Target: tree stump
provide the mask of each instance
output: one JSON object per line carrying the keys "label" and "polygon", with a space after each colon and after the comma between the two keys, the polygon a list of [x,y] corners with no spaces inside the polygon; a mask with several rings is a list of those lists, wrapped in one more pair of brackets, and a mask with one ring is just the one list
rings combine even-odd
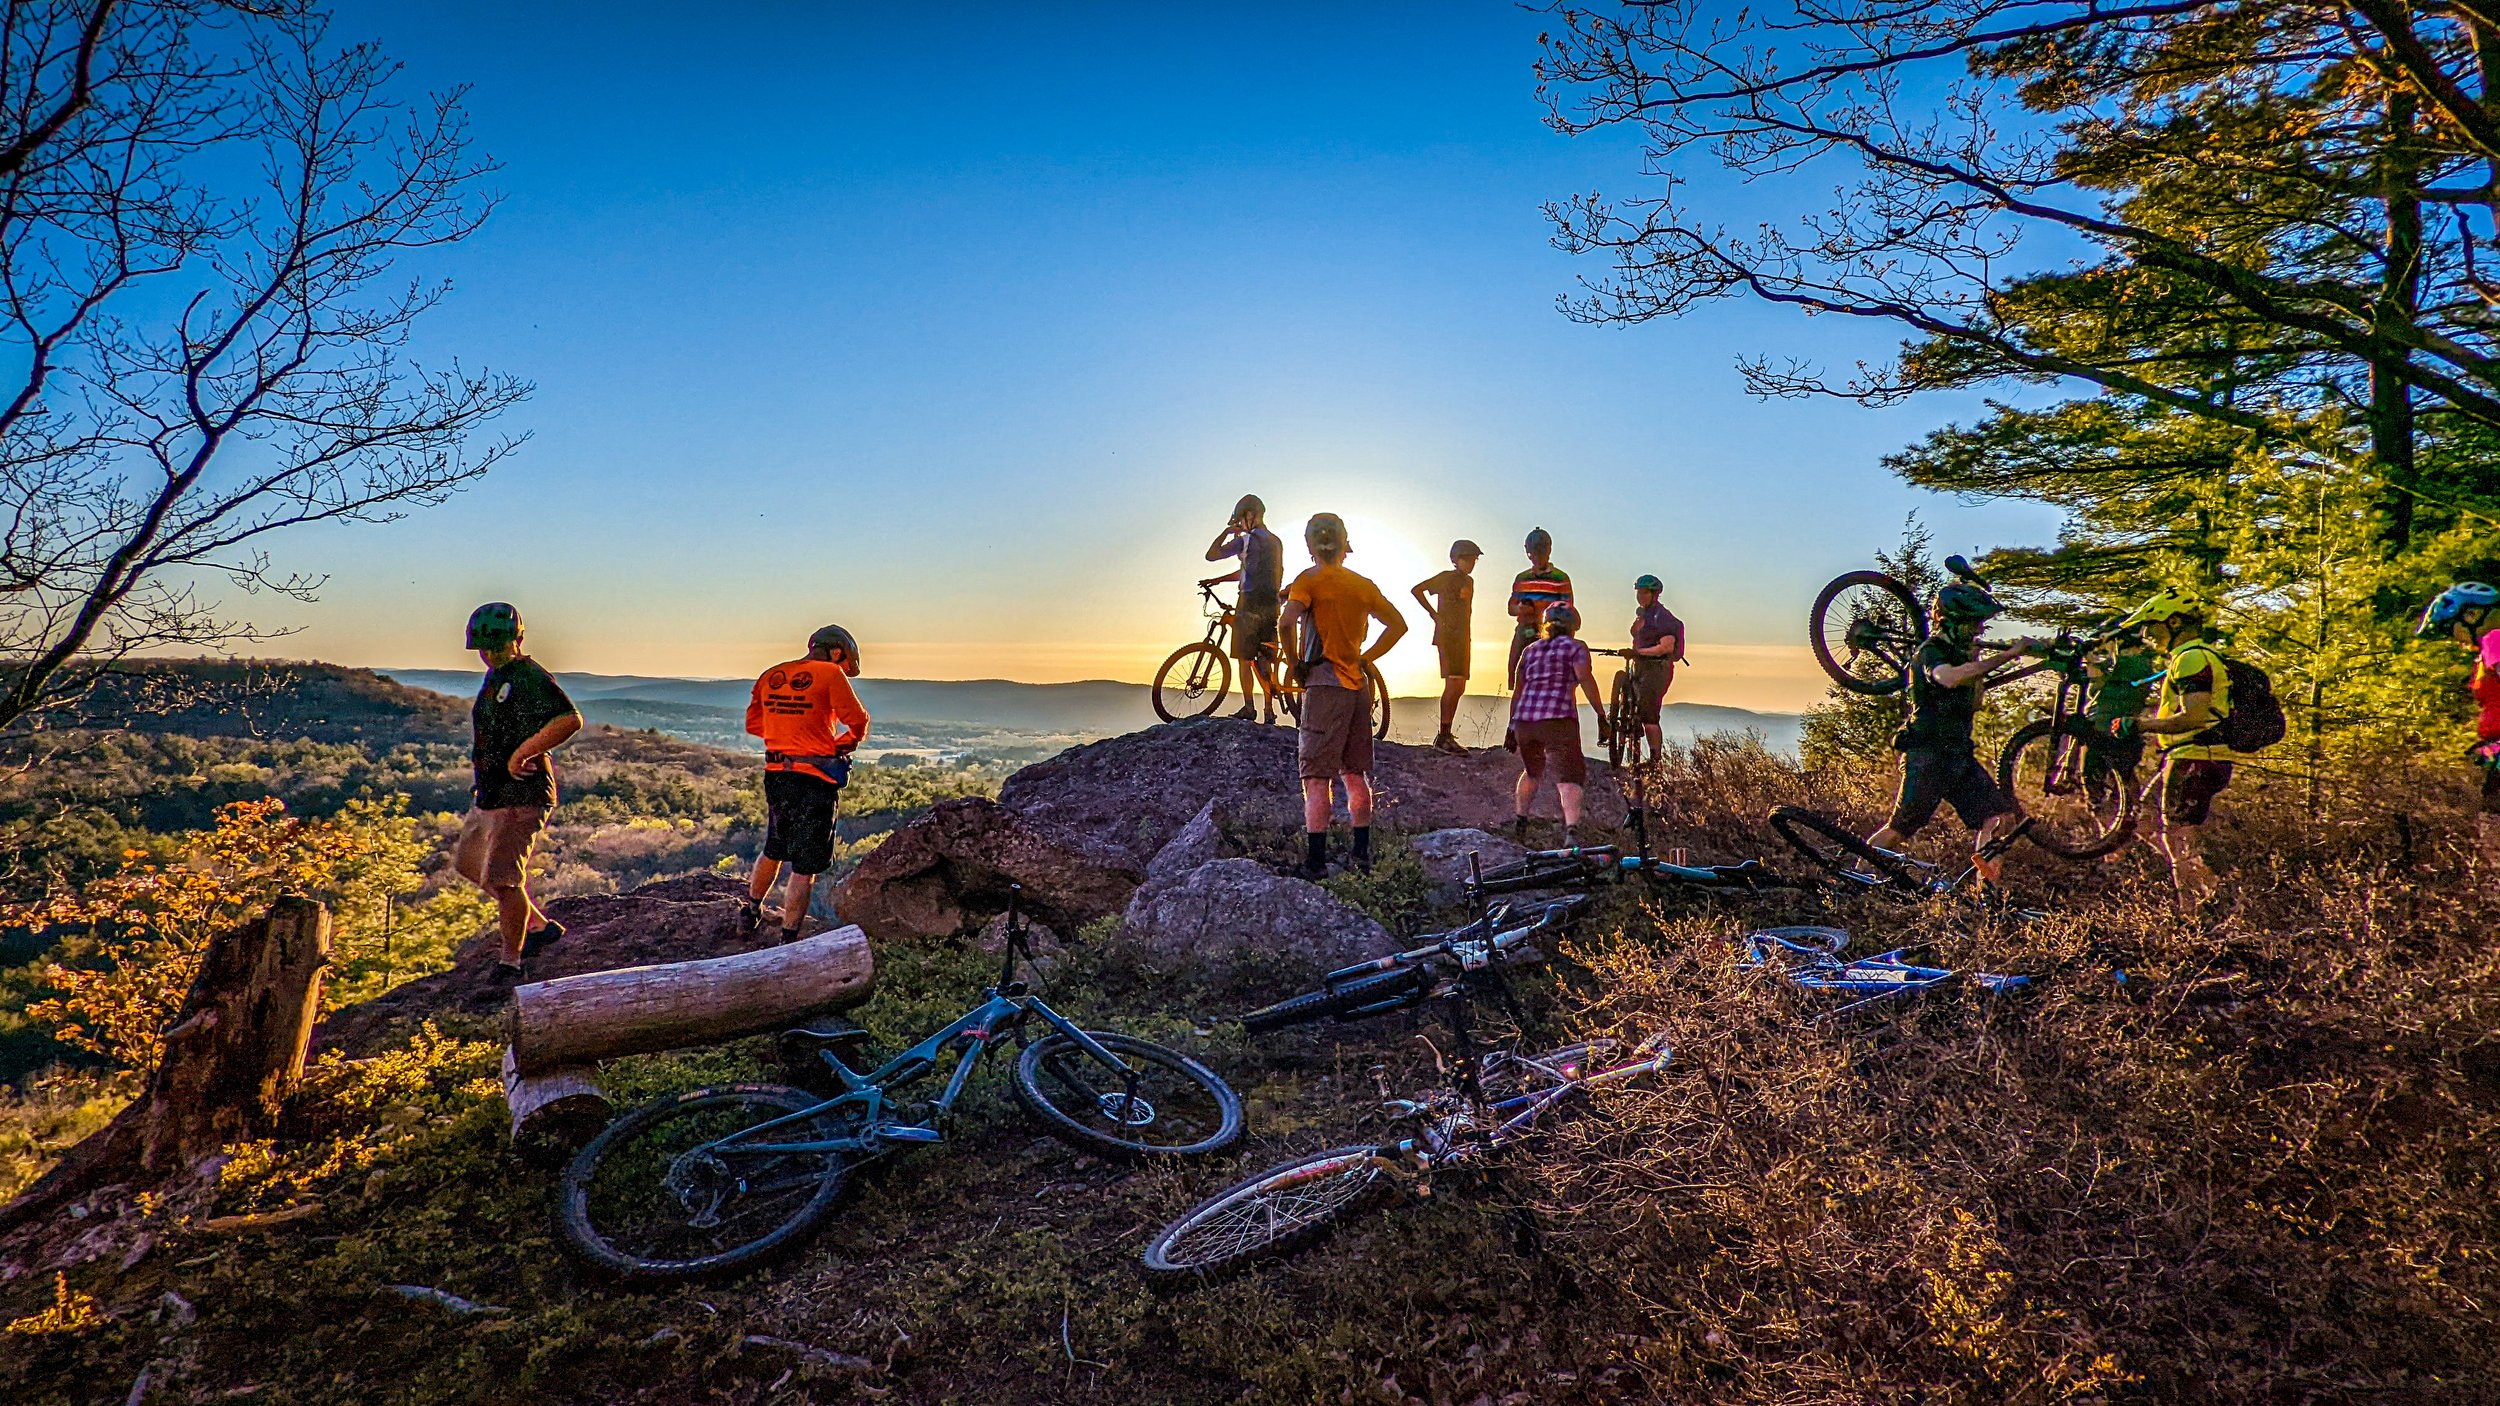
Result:
{"label": "tree stump", "polygon": [[866,935],[858,926],[847,926],[794,943],[709,959],[587,973],[518,987],[508,1010],[507,1038],[514,1068],[525,1078],[624,1055],[703,1045],[785,1026],[813,1014],[858,1003],[870,993],[874,965]]}
{"label": "tree stump", "polygon": [[579,1146],[597,1133],[611,1117],[611,1105],[596,1080],[596,1070],[588,1066],[561,1066],[533,1075],[520,1074],[513,1053],[508,1047],[503,1053],[502,1078],[511,1119],[511,1136],[515,1142],[539,1139],[569,1147]]}
{"label": "tree stump", "polygon": [[300,1081],[330,949],[330,916],[319,902],[293,897],[278,900],[262,918],[211,937],[194,981],[165,1039],[164,1055],[142,1095],[103,1129],[79,1144],[22,1195],[0,1208],[0,1231],[5,1231],[85,1191],[115,1178],[156,1177],[193,1168],[230,1144],[266,1133]]}

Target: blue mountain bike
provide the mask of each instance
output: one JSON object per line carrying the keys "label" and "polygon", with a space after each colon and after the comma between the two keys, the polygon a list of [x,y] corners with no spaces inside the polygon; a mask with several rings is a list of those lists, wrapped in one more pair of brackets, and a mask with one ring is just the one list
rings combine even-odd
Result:
{"label": "blue mountain bike", "polygon": [[[1027,990],[1015,973],[1032,952],[1012,895],[1001,977],[974,1009],[902,1053],[871,1067],[864,1057],[864,1030],[794,1030],[781,1037],[785,1061],[796,1060],[828,1093],[766,1083],[717,1084],[661,1099],[620,1118],[580,1151],[562,1176],[558,1220],[565,1245],[593,1266],[630,1282],[694,1279],[738,1272],[787,1251],[829,1214],[853,1170],[892,1151],[947,1140],[955,1105],[985,1053],[1011,1039],[1023,1045],[1010,1082],[1017,1101],[1053,1135],[1086,1151],[1118,1157],[1210,1155],[1234,1145],[1243,1130],[1242,1102],[1219,1076],[1186,1055],[1135,1037],[1081,1029]],[[941,1094],[918,1104],[894,1096],[951,1058],[954,1066]]]}
{"label": "blue mountain bike", "polygon": [[1924,992],[1961,978],[1992,994],[2005,994],[2025,989],[2032,983],[2029,976],[1972,972],[1915,964],[1904,959],[1909,947],[1845,961],[1838,956],[1850,938],[1846,930],[1822,926],[1795,926],[1758,930],[1745,935],[1746,966],[1781,976],[1805,992],[1833,998],[1837,1002],[1814,1017],[1817,1021]]}

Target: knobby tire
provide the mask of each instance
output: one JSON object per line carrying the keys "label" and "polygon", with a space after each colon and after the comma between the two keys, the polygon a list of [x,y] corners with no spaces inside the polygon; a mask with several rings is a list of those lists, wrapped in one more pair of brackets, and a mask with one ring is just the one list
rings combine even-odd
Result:
{"label": "knobby tire", "polygon": [[[1825,586],[1813,604],[1809,619],[1809,642],[1819,664],[1834,682],[1850,692],[1878,696],[1896,693],[1905,686],[1908,659],[1927,635],[1926,617],[1915,595],[1899,580],[1881,571],[1854,571],[1835,578]],[[1846,639],[1851,624],[1861,615],[1873,622],[1886,652],[1851,650]],[[1832,618],[1844,595],[1851,598],[1838,619]]]}
{"label": "knobby tire", "polygon": [[2086,722],[2069,718],[2062,730],[2054,729],[2051,719],[2039,719],[2015,732],[2000,757],[1996,773],[2000,787],[2021,805],[2031,821],[2024,834],[2041,847],[2066,859],[2085,860],[2111,854],[2126,844],[2135,830],[2138,799],[2134,769],[2112,770],[2105,775],[2103,797],[2092,797],[2088,781],[2078,778],[2079,791],[2065,796],[2046,796],[2042,785],[2061,732],[2075,747],[2087,749],[2101,740]]}
{"label": "knobby tire", "polygon": [[[1243,1130],[1243,1109],[1238,1095],[1215,1073],[1192,1058],[1148,1041],[1112,1032],[1087,1031],[1096,1043],[1155,1078],[1140,1081],[1139,1096],[1148,1106],[1129,1113],[1150,1120],[1133,1125],[1112,1121],[1121,1115],[1117,1098],[1124,1085],[1118,1071],[1101,1063],[1066,1035],[1054,1033],[1027,1045],[1015,1064],[1011,1085],[1019,1102],[1055,1136],[1081,1149],[1117,1157],[1210,1155],[1236,1143]],[[1189,1109],[1186,1126],[1173,1107],[1181,1094],[1194,1094],[1212,1109]],[[1177,1141],[1150,1140],[1168,1118]],[[1083,1111],[1072,1111],[1054,1100],[1053,1094],[1066,1096]]]}
{"label": "knobby tire", "polygon": [[1342,1017],[1384,1001],[1399,1000],[1409,1004],[1422,996],[1430,985],[1431,975],[1421,967],[1398,968],[1353,979],[1333,989],[1306,993],[1248,1013],[1240,1019],[1250,1033],[1263,1033],[1333,1017]]}
{"label": "knobby tire", "polygon": [[1781,807],[1772,813],[1769,824],[1801,856],[1844,882],[1908,899],[1923,897],[1928,889],[1924,873],[1895,856],[1871,846],[1837,822],[1817,812],[1796,807]]}
{"label": "knobby tire", "polygon": [[[1203,641],[1177,649],[1158,669],[1151,692],[1153,705],[1160,719],[1171,722],[1213,715],[1229,694],[1232,665],[1217,645]],[[1193,697],[1188,686],[1193,666],[1205,670],[1198,693]]]}

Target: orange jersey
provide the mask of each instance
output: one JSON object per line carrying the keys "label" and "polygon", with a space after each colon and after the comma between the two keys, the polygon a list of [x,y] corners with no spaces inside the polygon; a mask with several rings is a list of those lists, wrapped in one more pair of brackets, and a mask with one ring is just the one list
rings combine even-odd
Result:
{"label": "orange jersey", "polygon": [[757,679],[746,713],[746,731],[762,739],[767,750],[767,770],[798,770],[835,779],[805,759],[828,758],[856,747],[867,735],[871,717],[857,698],[842,667],[829,661],[804,658],[776,665]]}

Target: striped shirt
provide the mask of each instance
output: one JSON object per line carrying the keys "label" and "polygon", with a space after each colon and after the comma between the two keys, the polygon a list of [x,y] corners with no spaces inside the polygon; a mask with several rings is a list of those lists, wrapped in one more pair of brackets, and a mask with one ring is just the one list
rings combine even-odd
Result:
{"label": "striped shirt", "polygon": [[1533,604],[1535,610],[1522,624],[1522,630],[1533,630],[1547,607],[1556,602],[1569,603],[1573,601],[1573,591],[1569,576],[1558,568],[1550,567],[1521,571],[1515,578],[1510,600],[1511,613],[1517,615],[1522,602]]}

